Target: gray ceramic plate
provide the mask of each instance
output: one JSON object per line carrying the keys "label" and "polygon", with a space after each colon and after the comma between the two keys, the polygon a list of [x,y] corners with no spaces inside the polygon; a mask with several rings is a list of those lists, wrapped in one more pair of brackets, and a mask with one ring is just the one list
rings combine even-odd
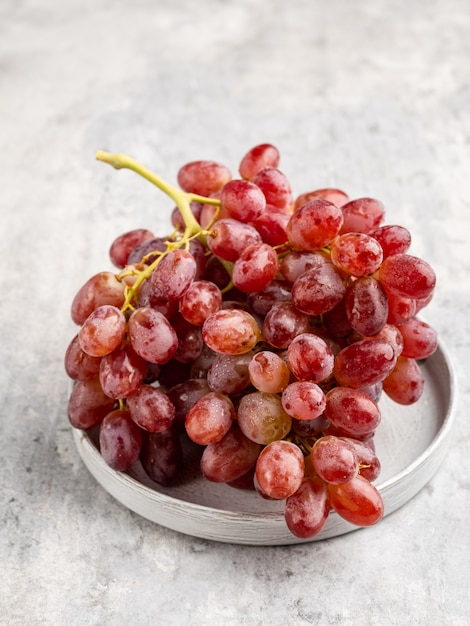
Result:
{"label": "gray ceramic plate", "polygon": [[[102,487],[123,505],[146,519],[185,534],[206,539],[238,544],[257,545],[283,545],[315,541],[341,535],[357,529],[332,511],[322,533],[308,540],[299,539],[291,535],[285,523],[282,512],[283,503],[266,501],[253,492],[235,489],[226,485],[211,483],[195,472],[186,478],[181,485],[166,488],[151,482],[138,462],[126,473],[116,472],[106,465],[90,437],[86,433],[74,429],[73,434],[78,450],[87,468]],[[453,416],[454,390],[454,376],[449,356],[441,343],[435,354],[421,365],[426,380],[425,391],[419,402],[409,407],[400,406],[383,396],[380,402],[382,421],[375,436],[376,450],[382,465],[381,474],[376,484],[382,495],[385,506],[385,515],[390,514],[408,501],[421,490],[434,474],[443,460],[447,450]]]}

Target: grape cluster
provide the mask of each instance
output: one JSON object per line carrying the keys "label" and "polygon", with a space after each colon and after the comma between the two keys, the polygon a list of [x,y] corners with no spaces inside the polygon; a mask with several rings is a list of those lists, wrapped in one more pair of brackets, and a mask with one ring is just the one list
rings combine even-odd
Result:
{"label": "grape cluster", "polygon": [[66,350],[65,370],[74,383],[67,410],[72,427],[97,432],[102,458],[115,470],[125,471],[139,459],[146,473],[159,484],[172,485],[181,477],[187,442],[198,449],[197,462],[206,480],[255,491],[264,499],[283,500],[286,525],[295,536],[308,538],[321,531],[332,509],[354,525],[369,526],[383,517],[383,499],[374,484],[381,467],[374,448],[374,435],[381,421],[379,402],[382,392],[403,406],[418,401],[425,383],[418,364],[437,349],[436,332],[416,316],[431,300],[436,280],[430,264],[410,254],[411,234],[402,226],[385,223],[384,204],[370,197],[351,199],[342,190],[328,188],[311,191],[294,198],[289,181],[279,167],[279,151],[269,143],[254,146],[242,159],[235,179],[226,166],[209,160],[186,163],[178,172],[176,188],[124,155],[99,152],[97,158],[117,168],[129,168],[151,181],[173,200],[172,233],[163,238],[142,227],[119,236],[110,246],[110,258],[116,270],[96,273],[80,288],[71,305],[71,317],[80,328]]}

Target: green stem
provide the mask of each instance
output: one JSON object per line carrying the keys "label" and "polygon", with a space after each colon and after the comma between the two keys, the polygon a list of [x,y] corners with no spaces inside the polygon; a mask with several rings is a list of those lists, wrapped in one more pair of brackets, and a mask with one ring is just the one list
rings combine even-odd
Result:
{"label": "green stem", "polygon": [[212,198],[208,198],[191,193],[185,192],[167,182],[130,157],[124,154],[114,153],[109,153],[101,150],[96,153],[96,159],[111,165],[116,169],[128,169],[135,172],[153,184],[171,198],[178,207],[181,213],[186,227],[184,235],[186,237],[198,234],[202,229],[191,211],[190,202],[195,201],[213,205],[220,205],[220,200]]}

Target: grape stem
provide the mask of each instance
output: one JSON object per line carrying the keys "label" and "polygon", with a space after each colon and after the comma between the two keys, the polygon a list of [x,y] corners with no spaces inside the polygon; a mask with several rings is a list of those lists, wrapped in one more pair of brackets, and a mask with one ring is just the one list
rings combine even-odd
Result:
{"label": "grape stem", "polygon": [[171,198],[180,210],[185,226],[185,231],[183,235],[183,239],[200,234],[201,227],[191,211],[190,203],[194,201],[217,206],[220,206],[220,199],[209,198],[192,193],[184,191],[170,184],[127,155],[118,153],[110,153],[100,150],[96,154],[96,159],[112,166],[116,169],[128,169],[133,171],[141,176],[153,184]]}

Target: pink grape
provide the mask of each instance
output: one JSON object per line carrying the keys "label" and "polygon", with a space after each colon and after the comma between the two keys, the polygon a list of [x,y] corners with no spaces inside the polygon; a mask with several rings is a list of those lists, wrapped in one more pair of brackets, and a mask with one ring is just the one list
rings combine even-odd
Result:
{"label": "pink grape", "polygon": [[284,499],[295,493],[302,483],[304,475],[304,457],[298,446],[288,441],[281,440],[269,443],[260,453],[256,463],[256,470],[255,474],[259,485],[265,494],[274,499]]}
{"label": "pink grape", "polygon": [[381,414],[377,403],[369,396],[358,389],[337,386],[327,392],[326,399],[325,414],[332,424],[353,437],[373,433],[381,422]]}
{"label": "pink grape", "polygon": [[342,190],[334,188],[325,188],[303,193],[295,199],[295,210],[310,201],[319,198],[334,203],[337,207],[341,207],[349,201],[349,196]]}
{"label": "pink grape", "polygon": [[343,298],[346,290],[346,286],[342,276],[338,269],[332,263],[326,263],[307,271],[296,279],[292,287],[292,300],[294,305],[301,311],[309,315],[321,315],[333,309]]}
{"label": "pink grape", "polygon": [[310,329],[310,321],[308,315],[295,308],[291,302],[280,302],[273,305],[266,315],[264,319],[262,331],[263,339],[274,348],[287,348],[295,337],[300,334],[306,332]]}
{"label": "pink grape", "polygon": [[211,392],[196,401],[196,402],[187,413],[185,423],[186,431],[191,440],[200,445],[208,445],[221,440],[229,430],[236,417],[235,409],[232,402],[228,396],[219,393]]}
{"label": "pink grape", "polygon": [[253,356],[253,352],[249,351],[238,355],[216,354],[207,371],[207,383],[211,391],[228,394],[236,394],[242,392],[248,385],[250,381],[249,374],[249,364]]}
{"label": "pink grape", "polygon": [[209,387],[206,379],[200,379],[190,378],[174,385],[168,390],[167,394],[169,399],[175,408],[175,423],[183,427],[188,412],[198,399],[202,397],[211,391]]}
{"label": "pink grape", "polygon": [[197,264],[192,254],[186,250],[178,249],[174,249],[169,251],[161,260],[151,275],[149,279],[152,285],[155,296],[164,299],[179,299],[188,289],[196,276],[197,270]]}
{"label": "pink grape", "polygon": [[255,313],[264,316],[269,312],[273,305],[279,302],[291,302],[291,293],[290,284],[285,281],[277,279],[273,279],[265,288],[259,291],[250,293],[247,294],[247,303]]}
{"label": "pink grape", "polygon": [[73,300],[71,307],[71,316],[73,321],[78,325],[82,325],[89,316],[98,306],[105,305],[111,305],[121,309],[124,303],[124,284],[118,280],[114,274],[110,272],[100,272],[89,279],[78,291]]}
{"label": "pink grape", "polygon": [[212,253],[225,261],[234,262],[248,245],[262,242],[261,236],[253,226],[236,220],[232,218],[219,219],[215,224],[210,235],[207,239],[207,244]]}
{"label": "pink grape", "polygon": [[206,446],[201,457],[200,464],[201,471],[204,477],[213,482],[220,482],[224,483],[231,482],[241,477],[254,467],[261,450],[261,446],[247,438],[235,424],[221,440]]}
{"label": "pink grape", "polygon": [[416,359],[424,359],[429,357],[436,351],[438,344],[437,332],[428,324],[416,318],[412,318],[399,326],[399,330],[403,339],[403,347],[401,356]]}
{"label": "pink grape", "polygon": [[318,478],[314,477],[308,477],[303,479],[298,489],[290,496],[286,499],[284,511],[284,517],[287,525],[291,533],[295,536],[303,539],[312,537],[318,534],[324,527],[329,516],[330,508],[328,492],[325,483]]}
{"label": "pink grape", "polygon": [[301,250],[293,250],[279,261],[279,270],[285,280],[292,284],[302,274],[311,269],[315,268],[328,262],[328,259],[321,253],[317,251]]}
{"label": "pink grape", "polygon": [[209,160],[199,160],[187,163],[180,168],[177,175],[178,184],[184,191],[207,197],[221,189],[232,177],[230,170],[225,165]]}
{"label": "pink grape", "polygon": [[132,420],[128,411],[118,409],[108,413],[100,424],[99,441],[100,451],[103,458],[108,465],[113,469],[117,471],[125,471],[131,467],[139,457],[142,444],[142,434],[140,429]]}
{"label": "pink grape", "polygon": [[309,421],[319,417],[324,411],[326,404],[326,400],[324,392],[317,384],[310,381],[296,381],[289,384],[284,390],[282,394],[282,405],[286,413],[297,420],[305,421]]}
{"label": "pink grape", "polygon": [[152,363],[163,364],[168,362],[175,354],[178,346],[178,341],[176,333],[165,316],[159,312],[149,307],[141,307],[133,312],[128,321],[128,330],[131,343],[133,348],[138,355],[147,361]]}
{"label": "pink grape", "polygon": [[292,421],[290,416],[285,412],[279,395],[255,391],[257,392],[247,393],[242,397],[238,406],[237,414],[239,427],[245,435],[252,441],[265,445],[273,441],[282,439],[287,435],[290,430]]}
{"label": "pink grape", "polygon": [[250,180],[254,179],[257,173],[262,169],[266,167],[278,167],[280,159],[280,155],[278,150],[274,145],[267,143],[254,146],[243,157],[239,165],[239,172],[242,178]]}
{"label": "pink grape", "polygon": [[112,244],[109,251],[109,255],[112,262],[116,267],[122,269],[127,265],[129,256],[136,247],[146,241],[154,239],[154,234],[150,231],[146,229],[140,228],[125,233],[117,237]]}
{"label": "pink grape", "polygon": [[382,249],[384,259],[394,254],[406,253],[411,244],[411,233],[405,228],[398,225],[384,225],[370,232],[371,236],[378,241]]}
{"label": "pink grape", "polygon": [[344,220],[340,234],[351,232],[362,233],[369,233],[379,227],[385,215],[385,210],[383,204],[379,201],[375,199],[366,197],[352,200],[341,206]]}
{"label": "pink grape", "polygon": [[386,323],[388,318],[388,302],[387,295],[382,285],[371,276],[363,276],[350,284],[347,289],[344,301],[346,314],[352,328],[361,335],[366,336],[375,335],[380,332]]}
{"label": "pink grape", "polygon": [[143,429],[150,432],[160,432],[169,429],[174,422],[176,410],[174,406],[167,394],[160,389],[146,384],[142,384],[133,395],[127,398],[127,407],[131,417],[138,426]]}
{"label": "pink grape", "polygon": [[289,214],[278,208],[267,204],[265,211],[260,214],[251,224],[258,233],[264,242],[272,246],[281,246],[287,242],[287,225],[289,221]]}
{"label": "pink grape", "polygon": [[180,315],[176,314],[171,320],[171,324],[177,336],[178,345],[173,357],[176,362],[192,364],[200,355],[204,344],[202,338],[201,327],[193,325]]}
{"label": "pink grape", "polygon": [[74,380],[85,380],[95,378],[99,375],[100,358],[91,356],[84,352],[81,347],[78,334],[76,334],[68,346],[64,358],[64,365],[67,375]]}
{"label": "pink grape", "polygon": [[220,288],[212,282],[205,280],[199,280],[193,282],[188,289],[179,300],[179,309],[182,316],[190,323],[198,326],[202,326],[207,317],[221,308],[222,306],[223,297]]}
{"label": "pink grape", "polygon": [[105,393],[112,398],[118,399],[128,397],[136,392],[142,383],[147,370],[147,364],[145,360],[134,351],[131,345],[127,343],[124,343],[111,353],[102,357],[99,377],[101,385]]}
{"label": "pink grape", "polygon": [[387,290],[399,296],[420,299],[430,296],[434,289],[436,282],[436,276],[434,271],[427,262],[417,257],[406,254],[396,254],[386,258],[379,270],[379,279],[383,284]]}
{"label": "pink grape", "polygon": [[332,350],[322,338],[312,333],[303,333],[296,336],[289,345],[287,353],[287,357],[290,369],[297,378],[303,380],[308,380],[317,383],[324,381],[333,373],[334,357]]}
{"label": "pink grape", "polygon": [[258,342],[260,338],[260,330],[253,316],[243,310],[235,309],[223,309],[212,314],[206,319],[202,327],[202,337],[206,344],[214,351],[224,354],[241,354],[250,351]]}
{"label": "pink grape", "polygon": [[155,237],[155,238],[143,241],[139,244],[131,251],[127,260],[127,265],[137,265],[144,264],[149,265],[159,257],[161,253],[166,251],[168,239],[167,237]]}
{"label": "pink grape", "polygon": [[378,339],[365,339],[356,342],[342,349],[336,357],[333,373],[339,385],[350,387],[358,388],[373,384],[383,380],[392,370],[396,361],[396,357],[393,346],[389,342]]}
{"label": "pink grape", "polygon": [[386,291],[388,303],[388,310],[387,323],[394,325],[400,325],[404,323],[415,316],[416,312],[416,300],[409,297],[402,296]]}
{"label": "pink grape", "polygon": [[319,477],[329,484],[342,484],[350,481],[358,475],[359,471],[359,461],[354,449],[347,440],[332,436],[324,436],[317,440],[313,446],[311,452],[312,462],[313,468]]}
{"label": "pink grape", "polygon": [[68,403],[68,417],[72,426],[77,429],[88,430],[98,425],[102,420],[113,408],[114,404],[114,400],[105,394],[97,378],[79,381],[73,387]]}
{"label": "pink grape", "polygon": [[335,265],[348,274],[355,277],[365,276],[374,272],[380,267],[383,259],[383,253],[380,244],[372,237],[366,234],[352,232],[341,235],[335,239],[331,249],[331,260]]}
{"label": "pink grape", "polygon": [[287,226],[287,234],[290,242],[294,247],[302,250],[315,251],[331,243],[339,233],[343,222],[343,215],[341,209],[332,203],[321,199],[314,199],[298,208],[291,216]]}
{"label": "pink grape", "polygon": [[373,445],[371,445],[370,441],[361,441],[355,438],[347,437],[346,439],[349,444],[354,450],[359,462],[359,474],[371,482],[375,480],[379,477],[381,469],[381,464],[377,456]]}
{"label": "pink grape", "polygon": [[266,203],[283,211],[288,211],[291,207],[293,203],[292,190],[289,182],[284,173],[275,167],[267,166],[259,170],[253,179],[253,183],[260,188],[266,199]]}
{"label": "pink grape", "polygon": [[82,350],[91,356],[100,357],[110,353],[118,347],[124,339],[126,330],[126,320],[124,315],[118,308],[111,305],[101,305],[95,309],[85,321],[78,334],[79,338],[80,346]]}
{"label": "pink grape", "polygon": [[331,506],[338,514],[352,524],[359,526],[370,526],[376,523],[383,517],[384,511],[384,506],[382,498],[379,492],[375,486],[362,476],[358,475],[350,481],[346,483],[338,485],[328,484],[328,490]]}
{"label": "pink grape", "polygon": [[264,210],[266,206],[266,199],[260,188],[252,182],[247,180],[231,180],[222,188],[221,195],[221,204],[224,210],[227,211],[229,217],[233,218],[242,222],[250,222],[257,218]]}
{"label": "pink grape", "polygon": [[399,404],[404,405],[410,405],[418,401],[423,392],[425,383],[424,378],[418,364],[415,359],[399,356],[396,364],[391,373],[387,376],[383,382],[383,390],[390,398]]}
{"label": "pink grape", "polygon": [[246,247],[235,262],[233,268],[232,279],[235,286],[240,290],[246,293],[257,292],[266,288],[276,275],[278,268],[278,259],[275,250],[268,243],[256,243]]}
{"label": "pink grape", "polygon": [[276,393],[281,392],[287,387],[290,377],[290,373],[288,367],[282,358],[272,351],[267,350],[256,353],[249,362],[248,371],[251,383],[260,391],[268,393]]}

